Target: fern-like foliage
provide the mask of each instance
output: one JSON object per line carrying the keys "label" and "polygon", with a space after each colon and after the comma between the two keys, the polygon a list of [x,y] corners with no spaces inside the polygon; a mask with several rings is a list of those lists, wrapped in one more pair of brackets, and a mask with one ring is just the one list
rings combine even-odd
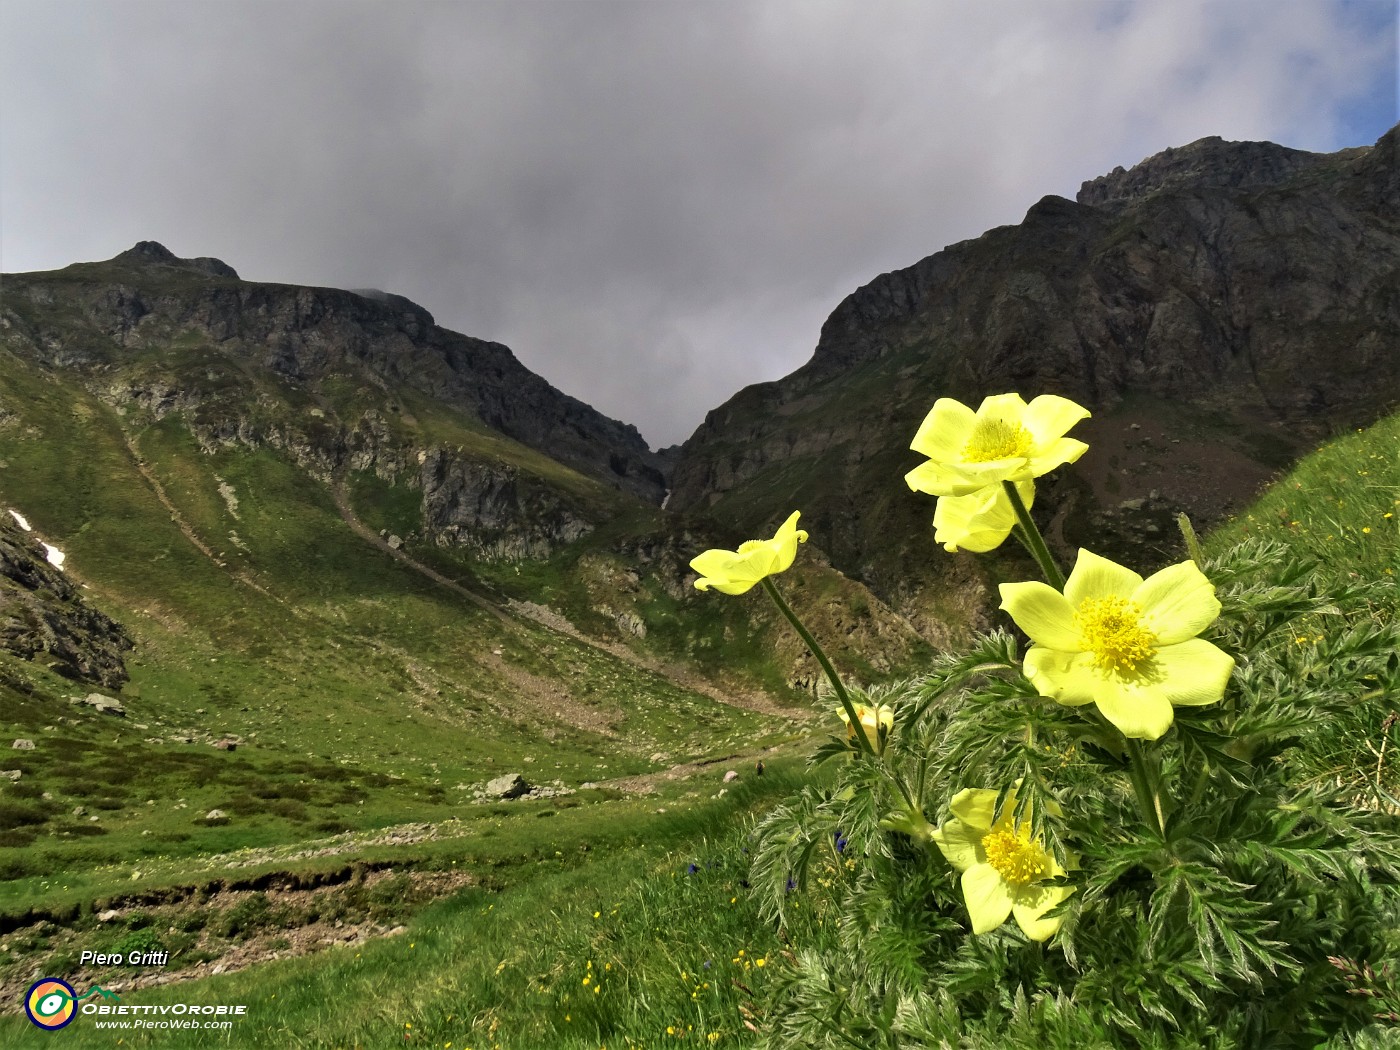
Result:
{"label": "fern-like foliage", "polygon": [[[894,707],[896,724],[882,756],[858,755],[838,737],[817,752],[826,771],[756,826],[751,877],[766,918],[782,928],[793,947],[768,1012],[768,1047],[1334,1047],[1375,1045],[1392,1019],[1396,944],[1400,939],[1400,822],[1394,748],[1399,747],[1400,643],[1393,579],[1336,586],[1279,543],[1243,543],[1205,567],[1225,608],[1209,639],[1236,658],[1236,670],[1222,703],[1177,709],[1174,727],[1149,751],[1148,774],[1162,788],[1155,823],[1133,781],[1125,744],[1106,723],[1042,697],[1022,673],[1020,645],[1012,634],[997,630],[939,661],[921,678],[866,691],[860,701]],[[995,789],[1004,808],[1016,783],[1015,814],[1065,867],[1076,892],[1059,908],[1061,923],[1052,941],[1032,943],[1011,923],[983,936],[971,936],[959,877],[937,849],[890,818],[911,809],[935,826],[947,821],[949,801],[963,788]]]}

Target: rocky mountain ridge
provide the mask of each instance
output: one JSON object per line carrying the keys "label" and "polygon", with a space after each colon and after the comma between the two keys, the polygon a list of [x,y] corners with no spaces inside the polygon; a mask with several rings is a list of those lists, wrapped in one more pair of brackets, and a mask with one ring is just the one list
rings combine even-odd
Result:
{"label": "rocky mountain ridge", "polygon": [[754,529],[799,507],[835,563],[915,619],[933,606],[915,596],[976,584],[990,569],[924,568],[935,555],[928,528],[933,501],[905,491],[901,475],[920,461],[906,446],[935,398],[951,395],[974,405],[992,392],[1060,393],[1090,407],[1095,417],[1078,431],[1092,451],[1066,478],[1052,530],[1066,549],[1126,526],[1134,539],[1163,534],[1172,513],[1182,509],[1207,526],[1247,500],[1270,475],[1331,431],[1372,421],[1400,401],[1400,297],[1400,189],[1396,173],[1397,129],[1371,146],[1321,156],[1268,144],[1204,139],[1086,183],[1076,202],[1051,195],[1034,204],[1021,224],[994,229],[867,283],[840,303],[824,324],[811,360],[783,379],[746,388],[711,413],[678,454],[670,507],[704,510]]}
{"label": "rocky mountain ridge", "polygon": [[[230,266],[214,258],[181,259],[155,242],[142,242],[105,263],[75,264],[57,272],[6,275],[0,327],[6,347],[45,366],[83,371],[94,377],[124,365],[141,352],[182,340],[186,346],[200,341],[235,355],[247,367],[263,368],[293,384],[311,384],[343,372],[367,386],[399,386],[468,411],[484,425],[587,475],[657,505],[666,487],[660,464],[634,427],[609,418],[555,388],[520,364],[506,346],[441,329],[427,310],[402,297],[375,291],[357,292],[242,281]],[[183,398],[187,408],[208,386],[206,382],[115,390],[112,395],[159,406]]]}
{"label": "rocky mountain ridge", "polygon": [[1278,186],[1304,172],[1321,172],[1362,159],[1373,147],[1354,147],[1328,155],[1293,149],[1270,142],[1227,141],[1218,136],[1208,136],[1181,147],[1169,147],[1126,170],[1121,165],[1109,173],[1084,182],[1075,199],[1080,204],[1096,207],[1125,207],[1159,191],[1171,189],[1264,189]]}

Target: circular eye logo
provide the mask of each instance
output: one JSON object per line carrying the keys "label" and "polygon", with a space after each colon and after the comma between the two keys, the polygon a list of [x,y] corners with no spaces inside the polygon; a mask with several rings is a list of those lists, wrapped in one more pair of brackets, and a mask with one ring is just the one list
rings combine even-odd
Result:
{"label": "circular eye logo", "polygon": [[75,1005],[77,998],[74,988],[64,981],[54,978],[43,978],[31,986],[26,994],[25,1005],[26,1014],[35,1025],[46,1030],[56,1030],[64,1027],[72,1021],[76,1013]]}

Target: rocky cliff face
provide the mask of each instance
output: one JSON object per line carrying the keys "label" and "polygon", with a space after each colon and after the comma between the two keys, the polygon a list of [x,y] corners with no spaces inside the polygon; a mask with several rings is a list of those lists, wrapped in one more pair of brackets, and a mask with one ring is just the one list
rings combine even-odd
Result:
{"label": "rocky cliff face", "polygon": [[[49,367],[80,370],[96,377],[119,370],[163,347],[204,343],[235,359],[250,373],[265,371],[288,383],[312,386],[336,375],[368,387],[400,386],[472,414],[480,423],[579,471],[655,504],[666,490],[660,465],[637,431],[556,390],[518,362],[507,347],[440,329],[429,312],[399,295],[241,282],[233,269],[216,259],[182,260],[154,242],[142,242],[104,264],[77,264],[52,273],[6,275],[0,326],[8,349]],[[159,391],[130,390],[132,398],[184,398],[187,407],[208,393],[212,383],[189,375]]]}
{"label": "rocky cliff face", "polygon": [[465,462],[439,448],[425,455],[418,475],[423,498],[425,530],[440,544],[464,547],[482,560],[507,562],[548,558],[553,551],[587,535],[594,526],[552,488],[509,467]]}
{"label": "rocky cliff face", "polygon": [[754,528],[799,507],[835,563],[911,613],[910,575],[926,585],[952,585],[943,567],[931,579],[920,566],[936,555],[927,529],[933,501],[906,491],[900,477],[920,460],[906,446],[934,399],[950,395],[975,405],[984,395],[1009,391],[1064,394],[1090,407],[1096,416],[1078,432],[1092,451],[1066,478],[1052,530],[1067,546],[1103,535],[1106,523],[1156,535],[1174,510],[1185,509],[1204,525],[1246,500],[1268,476],[1331,429],[1366,423],[1400,402],[1400,296],[1400,202],[1394,129],[1372,147],[1321,156],[1264,144],[1203,140],[1086,183],[1076,202],[1047,196],[1016,226],[999,228],[870,282],[843,301],[828,318],[811,361],[785,379],[745,389],[711,414],[679,452],[670,507],[701,508]]}
{"label": "rocky cliff face", "polygon": [[86,683],[119,690],[128,678],[123,655],[133,644],[123,627],[89,605],[65,574],[47,561],[45,549],[29,533],[19,527],[9,512],[0,508],[0,649],[30,660],[43,662],[59,675]]}
{"label": "rocky cliff face", "polygon": [[218,259],[180,259],[155,242],[142,242],[105,263],[76,264],[58,272],[6,276],[0,308],[0,347],[64,380],[79,382],[127,420],[134,443],[145,424],[176,416],[206,453],[233,446],[276,449],[322,483],[336,485],[351,472],[365,472],[421,493],[420,521],[399,526],[408,534],[492,560],[542,559],[585,534],[634,500],[659,505],[665,492],[664,458],[650,452],[637,431],[556,390],[517,361],[508,348],[439,328],[429,312],[405,298],[374,290],[358,292],[246,282]]}

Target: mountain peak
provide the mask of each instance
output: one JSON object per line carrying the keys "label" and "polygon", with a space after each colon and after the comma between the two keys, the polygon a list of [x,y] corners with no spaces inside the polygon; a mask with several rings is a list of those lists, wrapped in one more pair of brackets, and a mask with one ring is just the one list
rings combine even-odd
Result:
{"label": "mountain peak", "polygon": [[1126,170],[1120,166],[1109,173],[1083,183],[1076,199],[1081,205],[1120,207],[1164,189],[1188,186],[1192,188],[1263,188],[1276,186],[1303,171],[1336,163],[1338,158],[1364,152],[1365,147],[1333,154],[1322,154],[1293,149],[1265,141],[1228,141],[1218,136],[1209,136],[1180,147],[1169,147]]}
{"label": "mountain peak", "polygon": [[131,248],[114,257],[113,262],[142,265],[160,265],[174,267],[213,276],[237,279],[238,275],[234,269],[219,259],[210,257],[201,257],[189,259],[180,258],[159,242],[142,240],[138,242]]}

